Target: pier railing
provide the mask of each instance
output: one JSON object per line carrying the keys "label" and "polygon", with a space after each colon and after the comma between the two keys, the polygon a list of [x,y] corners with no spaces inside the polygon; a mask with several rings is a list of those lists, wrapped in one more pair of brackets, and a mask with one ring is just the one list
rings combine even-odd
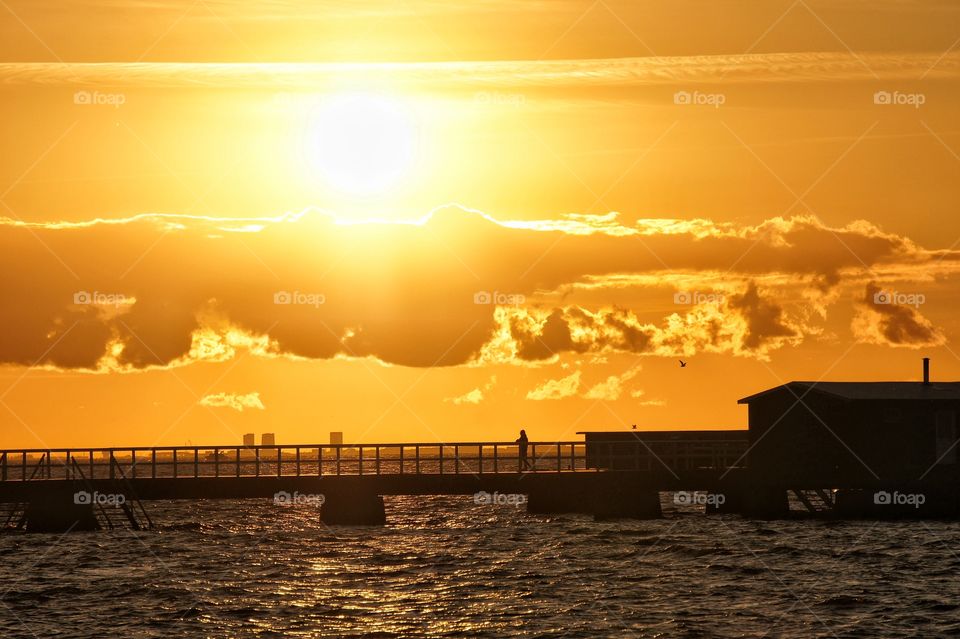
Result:
{"label": "pier railing", "polygon": [[78,479],[80,469],[86,479],[128,479],[248,477],[292,477],[358,475],[452,474],[594,472],[613,469],[642,471],[711,469],[720,470],[733,466],[746,450],[746,442],[691,441],[664,442],[530,442],[525,460],[515,442],[483,442],[254,446],[198,446],[53,449],[20,449],[0,451],[0,481],[28,481]]}

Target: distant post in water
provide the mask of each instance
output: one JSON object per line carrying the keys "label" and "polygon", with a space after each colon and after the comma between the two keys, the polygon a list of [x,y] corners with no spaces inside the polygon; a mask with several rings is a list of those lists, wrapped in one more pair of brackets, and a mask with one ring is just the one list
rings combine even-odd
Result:
{"label": "distant post in water", "polygon": [[243,447],[250,448],[255,446],[255,433],[247,433],[243,435]]}
{"label": "distant post in water", "polygon": [[330,445],[343,445],[343,431],[330,431]]}
{"label": "distant post in water", "polygon": [[261,446],[275,446],[275,433],[263,433],[261,436]]}

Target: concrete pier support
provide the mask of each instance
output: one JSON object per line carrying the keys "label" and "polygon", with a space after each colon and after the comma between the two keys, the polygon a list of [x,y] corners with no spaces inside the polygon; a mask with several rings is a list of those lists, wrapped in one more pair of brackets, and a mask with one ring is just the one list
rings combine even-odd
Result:
{"label": "concrete pier support", "polygon": [[744,487],[738,486],[711,493],[711,495],[723,495],[723,499],[708,499],[705,511],[709,514],[738,514],[746,517],[762,519],[774,519],[786,517],[789,513],[789,504],[786,489],[756,486]]}
{"label": "concrete pier support", "polygon": [[960,517],[960,505],[957,492],[948,488],[930,488],[889,487],[880,490],[864,489],[841,489],[837,491],[836,504],[836,514],[842,518],[887,519],[912,519],[931,518],[954,519]]}
{"label": "concrete pier support", "polygon": [[50,496],[41,501],[31,501],[26,508],[26,530],[30,532],[53,533],[66,533],[64,532],[99,530],[101,527],[94,513],[94,507],[91,503],[81,504],[74,503],[73,493]]}
{"label": "concrete pier support", "polygon": [[705,509],[705,514],[740,514],[743,510],[743,504],[742,491],[724,490],[725,491],[708,492],[706,500]]}
{"label": "concrete pier support", "polygon": [[320,510],[320,518],[323,523],[331,525],[382,525],[386,524],[385,509],[383,497],[374,493],[357,491],[355,492],[327,494]]}
{"label": "concrete pier support", "polygon": [[656,490],[627,485],[623,486],[610,482],[593,482],[576,486],[567,486],[562,491],[552,486],[533,486],[528,493],[527,512],[533,514],[554,514],[573,513],[593,515],[596,520],[622,518],[658,518],[662,516],[659,494]]}
{"label": "concrete pier support", "polygon": [[527,512],[531,514],[561,514],[570,513],[593,514],[593,501],[591,497],[592,493],[588,491],[576,490],[569,490],[561,491],[551,488],[534,488],[528,493]]}
{"label": "concrete pier support", "polygon": [[626,487],[622,489],[613,488],[596,495],[593,501],[593,514],[595,520],[601,520],[627,518],[636,519],[653,519],[662,517],[662,512],[659,492],[655,490]]}
{"label": "concrete pier support", "polygon": [[775,487],[761,487],[757,486],[744,490],[740,496],[741,503],[740,510],[742,516],[761,519],[774,519],[785,518],[789,513],[789,503],[786,489]]}

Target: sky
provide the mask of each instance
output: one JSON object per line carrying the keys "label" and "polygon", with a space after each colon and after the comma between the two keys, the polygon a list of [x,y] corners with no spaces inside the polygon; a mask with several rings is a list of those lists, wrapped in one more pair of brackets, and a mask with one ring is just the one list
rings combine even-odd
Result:
{"label": "sky", "polygon": [[483,0],[464,4],[439,0],[244,3],[180,0],[4,0],[0,13],[0,448],[239,444],[243,433],[274,432],[280,444],[325,442],[334,430],[349,442],[512,441],[523,427],[533,441],[577,441],[584,430],[746,428],[746,410],[736,399],[793,380],[919,380],[922,357],[931,357],[934,380],[960,380],[958,274],[960,258],[960,4],[932,0],[659,2]]}

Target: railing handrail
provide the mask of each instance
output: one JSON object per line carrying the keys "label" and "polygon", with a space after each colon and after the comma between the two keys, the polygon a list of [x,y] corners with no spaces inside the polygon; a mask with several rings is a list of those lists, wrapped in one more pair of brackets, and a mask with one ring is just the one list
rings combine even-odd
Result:
{"label": "railing handrail", "polygon": [[144,478],[180,478],[221,477],[221,468],[228,475],[261,477],[353,475],[446,475],[523,472],[568,472],[615,470],[653,471],[658,470],[726,469],[738,466],[748,448],[748,440],[695,440],[647,441],[627,439],[589,442],[579,441],[528,441],[525,451],[516,441],[494,442],[452,442],[240,445],[22,449],[0,450],[0,481],[30,481],[60,478],[70,479],[82,463],[89,480],[97,479],[98,471],[108,467],[108,479],[115,480],[117,470],[124,481]]}
{"label": "railing handrail", "polygon": [[[161,452],[207,450],[252,450],[323,449],[394,448],[465,446],[466,447],[515,446],[519,443],[515,441],[452,441],[446,442],[359,443],[343,444],[285,444],[263,445],[224,444],[167,446],[146,446],[27,448],[0,449],[0,455],[25,453],[29,454],[99,452],[144,452],[154,451]],[[706,444],[713,446],[737,445],[748,442],[748,438],[724,440],[633,440],[567,441],[529,441],[527,446],[585,446],[628,445],[645,446],[678,445],[687,446],[699,444]]]}

